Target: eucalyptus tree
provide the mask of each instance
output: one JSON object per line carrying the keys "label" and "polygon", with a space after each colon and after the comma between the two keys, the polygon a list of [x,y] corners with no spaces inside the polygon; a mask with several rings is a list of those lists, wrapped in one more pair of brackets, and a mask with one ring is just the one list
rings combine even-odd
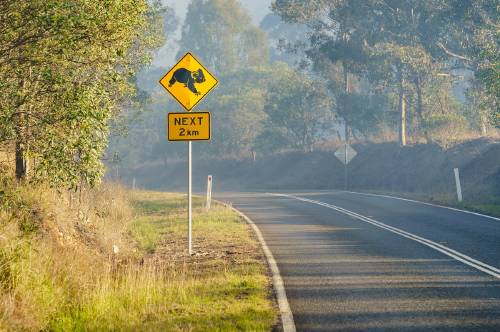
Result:
{"label": "eucalyptus tree", "polygon": [[[339,114],[345,119],[355,124],[357,117],[352,114],[357,111],[352,99],[358,97],[349,90],[356,80],[360,86],[366,78],[372,82],[369,94],[381,94],[392,90],[397,96],[399,142],[401,146],[406,146],[408,114],[410,107],[409,103],[415,100],[415,108],[418,118],[422,119],[424,111],[425,85],[442,69],[445,58],[439,48],[439,38],[444,35],[443,26],[447,24],[443,13],[449,8],[444,0],[421,1],[409,0],[372,0],[356,1],[338,0],[334,1],[312,0],[307,1],[277,0],[272,8],[284,19],[295,22],[302,22],[308,24],[312,31],[310,35],[308,48],[306,53],[317,71],[324,71],[326,60],[342,65],[343,71],[343,87],[334,83],[339,81],[338,69],[330,80],[336,93]],[[349,80],[350,74],[355,74],[351,84]],[[380,83],[384,83],[382,88],[376,88]]]}
{"label": "eucalyptus tree", "polygon": [[199,56],[204,64],[219,75],[239,69],[265,64],[269,56],[269,52],[265,33],[253,25],[249,15],[237,0],[193,0],[189,4],[184,25],[182,29],[182,36],[179,44],[180,48],[178,57],[182,56],[185,52],[190,51]]}
{"label": "eucalyptus tree", "polygon": [[407,142],[407,131],[409,106],[408,104],[409,96],[414,90],[416,95],[416,113],[421,121],[424,112],[423,107],[423,101],[424,85],[426,81],[435,71],[439,67],[439,63],[434,59],[427,45],[432,37],[431,31],[435,26],[436,6],[439,1],[429,2],[406,0],[390,0],[374,2],[372,10],[373,22],[373,29],[376,33],[372,39],[369,47],[373,55],[379,59],[376,65],[381,65],[382,71],[379,71],[388,83],[396,92],[398,97],[399,129],[399,142],[401,146],[405,146]]}
{"label": "eucalyptus tree", "polygon": [[357,124],[358,117],[354,106],[356,97],[361,91],[360,85],[368,67],[370,56],[366,47],[367,41],[372,35],[371,20],[372,0],[364,1],[349,1],[345,0],[329,1],[309,1],[277,0],[273,5],[273,10],[286,21],[305,24],[310,30],[308,41],[305,46],[305,53],[314,70],[329,81],[329,85],[337,100],[337,112],[345,122],[345,139],[348,140],[352,131],[351,127],[361,129]]}
{"label": "eucalyptus tree", "polygon": [[270,59],[272,62],[279,61],[288,63],[288,64],[293,65],[301,62],[303,54],[299,53],[297,48],[289,48],[288,45],[299,43],[303,40],[307,39],[307,35],[308,31],[307,27],[301,24],[291,24],[283,21],[280,16],[273,13],[268,13],[262,20],[259,26],[267,35],[270,46]]}
{"label": "eucalyptus tree", "polygon": [[263,150],[267,148],[263,145],[270,144],[274,150],[286,148],[300,149],[307,152],[313,150],[315,143],[329,136],[334,115],[331,111],[333,102],[324,84],[290,68],[284,63],[275,67],[275,79],[270,82],[266,96],[264,110],[267,116],[262,133],[256,141],[260,145],[259,149]]}
{"label": "eucalyptus tree", "polygon": [[123,107],[133,102],[134,86],[131,79],[140,66],[150,60],[152,48],[161,43],[160,6],[147,1],[123,0],[110,2],[46,0],[22,1],[5,0],[0,3],[0,108],[0,144],[15,143],[16,174],[19,179],[26,178],[28,160],[34,160],[32,180],[47,181],[56,186],[76,187],[84,183],[94,185],[98,183],[103,172],[101,157],[106,146],[109,120]]}
{"label": "eucalyptus tree", "polygon": [[478,0],[470,1],[450,0],[442,13],[444,23],[442,26],[440,38],[436,44],[443,54],[453,59],[464,68],[471,70],[474,74],[472,84],[474,97],[477,101],[476,106],[479,112],[481,130],[485,134],[488,119],[495,126],[500,126],[499,114],[500,76],[499,72],[500,60],[500,51],[499,47],[500,39],[500,2],[493,0]]}

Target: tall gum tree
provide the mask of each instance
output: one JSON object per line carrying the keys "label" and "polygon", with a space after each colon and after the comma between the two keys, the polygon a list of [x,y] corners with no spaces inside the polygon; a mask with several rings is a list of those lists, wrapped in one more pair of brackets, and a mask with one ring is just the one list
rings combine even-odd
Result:
{"label": "tall gum tree", "polygon": [[15,141],[16,175],[20,180],[27,176],[27,159],[34,160],[32,180],[46,181],[53,185],[74,188],[84,183],[94,185],[98,183],[104,171],[101,158],[106,146],[109,120],[123,106],[133,102],[134,88],[131,78],[140,66],[151,59],[151,49],[161,44],[159,14],[161,9],[158,4],[145,1],[122,0],[110,2],[99,2],[87,0],[64,1],[60,0],[40,1],[21,1],[5,0],[0,3],[0,91],[0,145]]}
{"label": "tall gum tree", "polygon": [[[317,58],[326,56],[341,65],[344,70],[344,85],[341,89],[347,96],[353,92],[349,90],[349,79],[355,72],[359,78],[368,77],[377,81],[384,81],[397,95],[399,143],[404,147],[407,143],[407,127],[409,104],[412,99],[416,100],[416,113],[420,118],[424,112],[423,104],[426,79],[439,67],[436,60],[437,39],[442,31],[443,18],[442,14],[445,7],[445,1],[379,0],[357,1],[331,1],[313,0],[307,1],[277,0],[272,8],[284,19],[308,24],[313,31],[309,40],[311,45],[321,45],[313,55]],[[416,99],[409,95],[416,90]],[[340,112],[347,112],[340,107]],[[343,117],[348,118],[346,113]]]}
{"label": "tall gum tree", "polygon": [[499,102],[500,94],[500,2],[493,0],[485,0],[465,1],[451,0],[445,14],[448,20],[447,29],[453,33],[454,40],[443,38],[438,45],[445,54],[462,62],[464,66],[474,72],[473,87],[475,96],[478,101],[476,105],[479,111],[481,133],[487,135],[487,123],[500,128],[500,120]]}
{"label": "tall gum tree", "polygon": [[273,11],[282,17],[285,21],[304,24],[309,27],[310,32],[305,52],[308,59],[312,64],[312,68],[323,77],[329,80],[329,85],[337,100],[337,113],[343,118],[345,127],[344,132],[345,141],[348,141],[353,132],[352,127],[356,126],[355,120],[357,117],[353,105],[353,98],[357,83],[366,71],[369,58],[365,48],[366,41],[370,36],[369,10],[372,1],[345,1],[341,0],[333,1],[307,1],[277,0],[273,5]]}
{"label": "tall gum tree", "polygon": [[237,0],[193,0],[189,5],[182,31],[182,36],[179,44],[180,48],[178,57],[182,56],[185,52],[190,51],[199,56],[205,65],[217,74],[221,74],[248,67],[257,66],[266,63],[269,56],[269,52],[265,33],[257,27],[253,26],[249,15]]}

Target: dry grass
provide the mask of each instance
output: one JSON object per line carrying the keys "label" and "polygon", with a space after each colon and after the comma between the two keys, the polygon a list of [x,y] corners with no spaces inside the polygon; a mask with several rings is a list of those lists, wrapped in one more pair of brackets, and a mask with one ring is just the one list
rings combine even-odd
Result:
{"label": "dry grass", "polygon": [[[232,331],[236,330],[269,331],[276,320],[276,311],[270,299],[269,282],[257,243],[251,236],[246,225],[228,210],[218,207],[207,213],[202,209],[200,200],[195,201],[195,240],[199,255],[192,257],[185,253],[185,199],[180,195],[148,192],[136,192],[132,194],[119,186],[111,184],[90,192],[78,193],[59,193],[48,188],[23,186],[17,187],[11,182],[4,182],[0,186],[0,330],[11,331],[71,331]],[[119,248],[119,254],[113,254],[113,245]]]}

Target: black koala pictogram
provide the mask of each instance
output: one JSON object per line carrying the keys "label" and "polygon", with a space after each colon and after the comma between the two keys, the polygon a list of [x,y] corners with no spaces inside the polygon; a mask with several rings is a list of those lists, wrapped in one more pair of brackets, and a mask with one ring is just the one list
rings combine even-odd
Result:
{"label": "black koala pictogram", "polygon": [[199,84],[205,82],[205,77],[202,68],[192,72],[184,68],[178,68],[174,73],[171,80],[169,82],[169,87],[170,87],[177,82],[183,83],[185,87],[189,88],[190,91],[197,95],[200,94],[195,87],[195,83]]}

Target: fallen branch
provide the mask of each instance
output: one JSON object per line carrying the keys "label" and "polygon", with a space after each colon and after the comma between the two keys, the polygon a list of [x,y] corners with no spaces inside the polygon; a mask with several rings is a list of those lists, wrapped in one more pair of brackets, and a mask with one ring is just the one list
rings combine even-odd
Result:
{"label": "fallen branch", "polygon": [[472,59],[469,58],[455,53],[449,50],[440,42],[436,42],[436,45],[440,48],[448,55],[468,62],[473,62]]}

